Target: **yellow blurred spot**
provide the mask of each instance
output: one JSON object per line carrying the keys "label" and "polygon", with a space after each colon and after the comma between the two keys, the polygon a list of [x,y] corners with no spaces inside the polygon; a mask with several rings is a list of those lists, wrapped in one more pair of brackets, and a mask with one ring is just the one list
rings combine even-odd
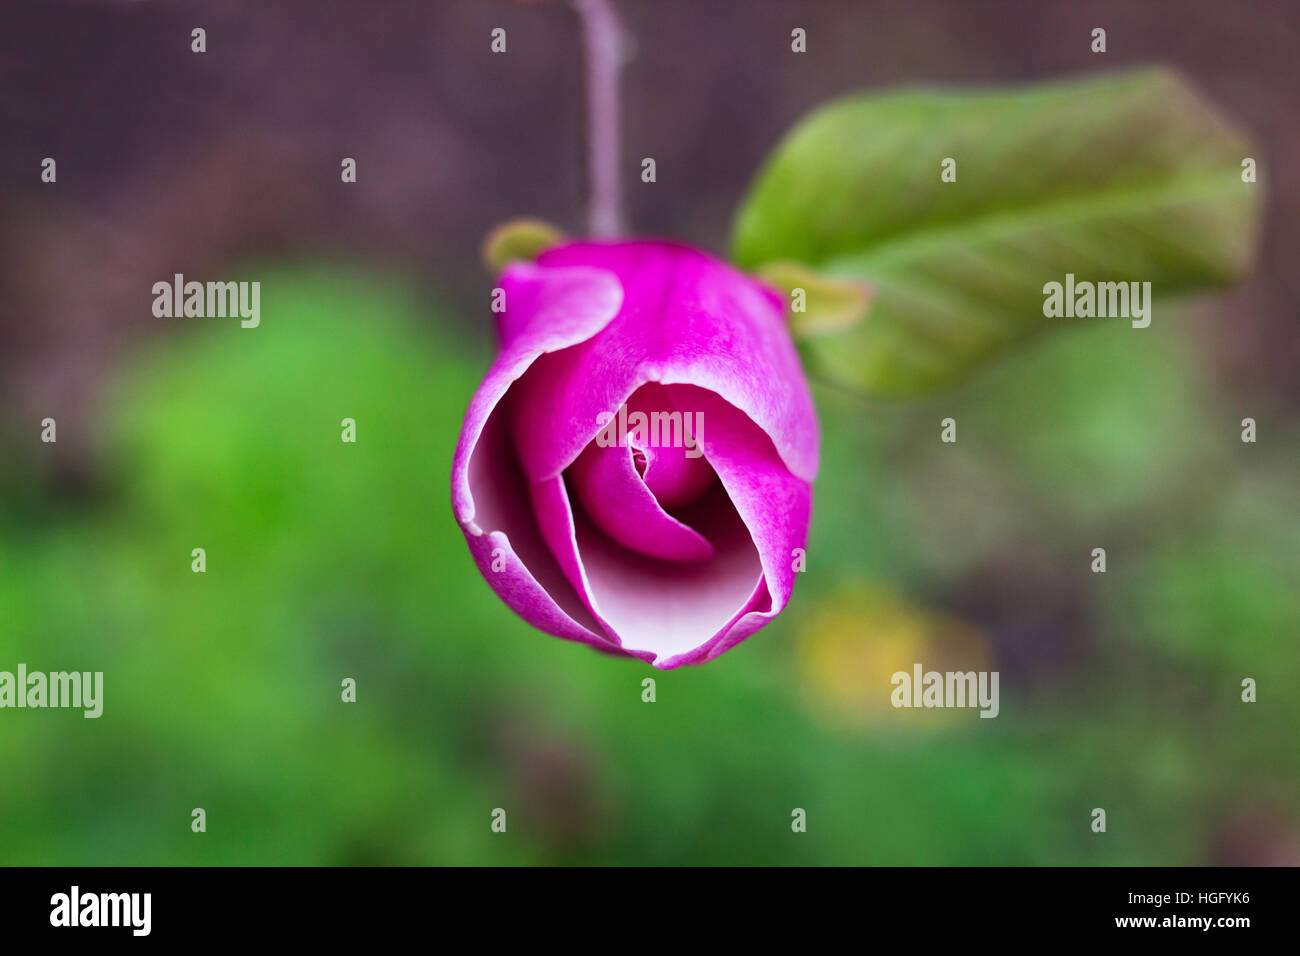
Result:
{"label": "yellow blurred spot", "polygon": [[797,649],[803,694],[816,713],[834,724],[858,727],[941,728],[978,719],[978,708],[895,708],[891,703],[893,675],[901,671],[911,675],[915,664],[921,664],[924,671],[986,671],[994,669],[992,648],[981,631],[964,620],[930,611],[908,601],[906,597],[873,581],[846,582],[825,598],[798,628]]}

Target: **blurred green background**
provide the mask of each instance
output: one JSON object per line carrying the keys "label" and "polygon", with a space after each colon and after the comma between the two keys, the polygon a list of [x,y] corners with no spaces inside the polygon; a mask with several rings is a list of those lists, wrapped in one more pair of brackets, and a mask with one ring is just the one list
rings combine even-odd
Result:
{"label": "blurred green background", "polygon": [[[808,0],[797,7],[810,52],[788,55],[792,8],[785,0],[621,2],[636,43],[625,77],[629,213],[638,230],[724,250],[740,199],[781,134],[816,105],[846,93],[916,83],[1019,84],[1152,63],[1170,64],[1256,140],[1267,204],[1253,274],[1234,291],[1177,306],[1159,301],[1149,330],[1101,319],[1033,339],[955,388],[918,401],[871,400],[815,385],[824,438],[807,569],[780,619],[711,664],[666,673],[551,638],[521,623],[481,580],[450,512],[448,476],[462,414],[493,353],[478,240],[504,218],[533,214],[581,231],[583,114],[577,25],[563,4],[391,0],[380,17],[350,0],[102,4],[55,0],[2,8],[0,16],[0,598],[0,669],[104,671],[104,712],[0,710],[0,864],[1300,864],[1300,366],[1295,304],[1300,298],[1300,82],[1294,56],[1300,28],[1290,4],[924,0],[885,4]],[[998,669],[1002,712],[892,710],[889,675],[918,661],[935,670]],[[172,275],[262,282],[261,322],[153,319],[151,285]],[[635,174],[643,155],[658,158],[659,182],[643,189]],[[339,156],[358,158],[358,183],[339,184]],[[1112,52],[1090,54],[1089,31],[1106,25]],[[209,54],[189,54],[194,24],[207,24]],[[58,186],[38,180],[43,156],[59,158]],[[493,57],[487,36],[508,28],[510,55]],[[942,418],[958,419],[958,444],[939,443]],[[58,444],[38,441],[45,416],[58,420]],[[1108,573],[1089,572],[1093,547],[1107,548]],[[1239,441],[1245,416],[1259,422],[1258,443]],[[342,418],[357,420],[357,444],[340,442]],[[1106,808],[1107,833],[1090,831],[1092,808]],[[1258,702],[1240,702],[1244,677],[1258,681]],[[190,572],[194,547],[207,549],[207,573]],[[207,810],[207,833],[190,832],[194,807]],[[357,680],[357,702],[340,701],[342,679]],[[807,833],[791,832],[793,809],[807,811]],[[508,811],[507,833],[490,830],[496,807]],[[656,702],[642,702],[643,678],[657,680]]]}
{"label": "blurred green background", "polygon": [[[807,571],[786,614],[740,647],[707,666],[664,673],[546,637],[515,619],[479,578],[449,511],[446,477],[463,407],[491,353],[488,337],[427,328],[428,302],[398,280],[333,268],[263,264],[263,321],[255,332],[218,319],[138,351],[107,386],[97,414],[104,481],[73,503],[49,491],[38,451],[6,468],[0,570],[5,665],[105,672],[104,717],[55,710],[0,713],[0,856],[5,864],[830,863],[926,864],[1294,862],[1300,769],[1296,748],[1298,507],[1291,434],[1242,445],[1235,411],[1214,402],[1186,333],[1199,321],[1154,323],[1139,349],[1124,324],[1098,323],[1043,342],[959,391],[922,405],[877,404],[819,389],[827,441]],[[941,669],[986,665],[1003,672],[1001,716],[983,721],[972,711],[892,711],[887,677],[916,660]],[[937,442],[942,415],[959,418],[959,444]],[[1089,573],[1090,549],[1108,547],[1109,572]],[[1239,681],[1256,678],[1260,702],[1241,704]],[[357,419],[357,444],[339,441],[341,418]],[[207,548],[208,572],[190,572],[191,548]],[[1108,833],[1091,834],[1089,812],[1107,809]],[[191,808],[207,810],[208,832],[190,832]],[[507,834],[489,830],[493,808],[507,809]],[[342,678],[356,678],[357,703],[340,701]],[[807,833],[790,832],[794,807],[808,811]],[[656,677],[657,702],[641,701],[643,677]]]}

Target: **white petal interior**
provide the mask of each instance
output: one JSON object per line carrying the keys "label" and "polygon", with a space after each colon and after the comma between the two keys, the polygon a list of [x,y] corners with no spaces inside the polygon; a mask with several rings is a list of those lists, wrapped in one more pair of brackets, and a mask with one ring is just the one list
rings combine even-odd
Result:
{"label": "white petal interior", "polygon": [[682,563],[657,560],[630,551],[609,538],[577,507],[573,514],[578,550],[595,608],[620,638],[625,649],[655,653],[657,660],[682,654],[704,644],[747,609],[763,577],[760,559],[747,529],[720,486],[689,509],[679,513],[681,519],[701,532],[716,548],[712,559],[690,565],[686,572]]}
{"label": "white petal interior", "polygon": [[605,636],[605,630],[593,617],[568,579],[542,536],[531,507],[529,492],[509,437],[508,418],[499,405],[488,418],[469,463],[469,482],[475,508],[475,522],[485,533],[499,531],[505,534],[519,559],[556,604],[574,620],[598,636]]}

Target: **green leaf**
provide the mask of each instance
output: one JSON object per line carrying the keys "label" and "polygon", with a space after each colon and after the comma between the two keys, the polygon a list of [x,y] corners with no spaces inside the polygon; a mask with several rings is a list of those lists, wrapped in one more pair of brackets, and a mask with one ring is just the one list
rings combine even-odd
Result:
{"label": "green leaf", "polygon": [[[1115,318],[1046,318],[1043,285],[1073,273],[1080,281],[1151,281],[1160,322],[1159,300],[1231,283],[1245,271],[1252,255],[1260,186],[1242,181],[1242,160],[1253,154],[1242,133],[1170,71],[1154,69],[1010,91],[966,92],[911,90],[880,96],[856,96],[829,104],[799,124],[779,145],[742,207],[733,234],[733,257],[751,270],[775,260],[799,260],[827,274],[869,282],[877,291],[868,319],[833,335],[819,335],[800,342],[811,369],[832,380],[878,394],[903,395],[946,384],[1007,347],[1042,330],[1076,322],[1123,321]],[[941,182],[941,163],[956,160],[956,181]]]}

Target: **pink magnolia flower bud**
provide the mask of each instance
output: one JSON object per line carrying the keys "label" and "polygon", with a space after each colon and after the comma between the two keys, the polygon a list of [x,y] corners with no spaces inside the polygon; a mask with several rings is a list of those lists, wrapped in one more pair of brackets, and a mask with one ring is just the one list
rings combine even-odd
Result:
{"label": "pink magnolia flower bud", "polygon": [[789,601],[811,514],[812,483],[818,467],[819,430],[813,403],[776,293],[705,253],[674,243],[633,241],[567,244],[542,253],[536,263],[512,263],[500,277],[506,308],[497,315],[501,352],[469,405],[451,473],[453,508],[480,570],[499,596],[524,619],[550,634],[641,658],[663,669],[711,660],[772,620]]}

